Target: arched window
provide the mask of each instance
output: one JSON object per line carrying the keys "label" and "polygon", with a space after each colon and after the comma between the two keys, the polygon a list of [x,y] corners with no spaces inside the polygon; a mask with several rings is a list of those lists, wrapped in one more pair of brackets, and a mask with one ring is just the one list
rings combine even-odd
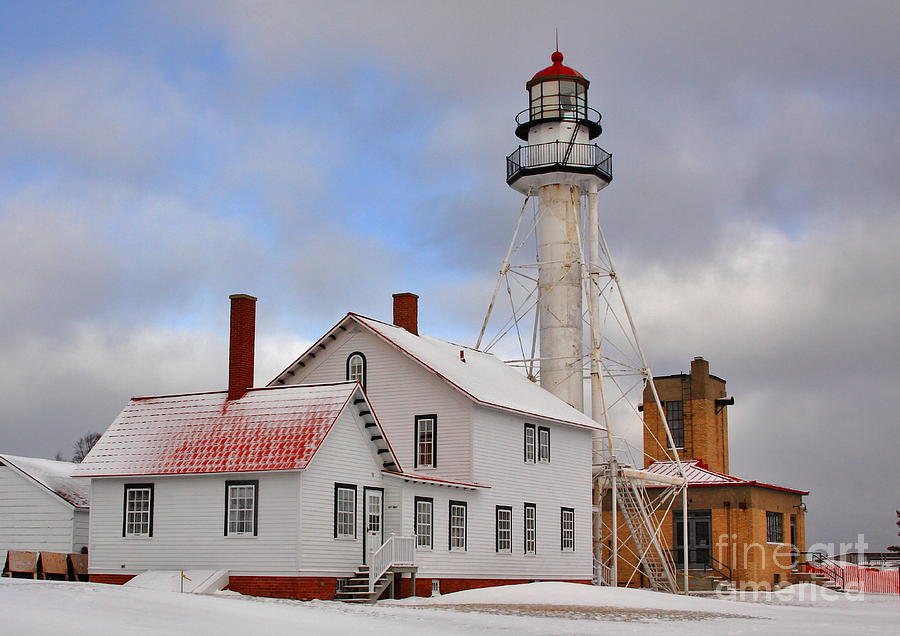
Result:
{"label": "arched window", "polygon": [[358,381],[365,389],[366,383],[366,359],[363,353],[359,352],[355,352],[348,356],[346,366],[346,379],[349,381]]}

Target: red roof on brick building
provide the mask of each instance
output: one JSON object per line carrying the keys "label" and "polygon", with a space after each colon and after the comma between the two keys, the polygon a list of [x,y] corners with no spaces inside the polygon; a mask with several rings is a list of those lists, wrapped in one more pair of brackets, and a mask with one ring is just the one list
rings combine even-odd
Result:
{"label": "red roof on brick building", "polygon": [[[809,495],[808,491],[797,490],[756,481],[744,479],[710,470],[702,461],[693,459],[691,460],[683,460],[682,463],[689,487],[718,486],[735,486],[750,485],[803,495]],[[673,477],[681,477],[676,461],[655,461],[643,471],[651,473]]]}

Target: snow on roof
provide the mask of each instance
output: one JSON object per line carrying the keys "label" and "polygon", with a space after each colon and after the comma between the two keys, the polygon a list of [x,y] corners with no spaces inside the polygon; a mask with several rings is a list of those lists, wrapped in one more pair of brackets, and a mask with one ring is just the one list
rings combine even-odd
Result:
{"label": "snow on roof", "polygon": [[[491,354],[426,335],[415,335],[400,327],[356,314],[350,313],[331,330],[337,329],[349,319],[354,320],[436,374],[479,404],[583,427],[602,430],[602,426],[586,415],[529,380],[525,376]],[[305,353],[273,382],[284,376],[294,365],[305,357]],[[307,353],[317,347],[315,343]]]}
{"label": "snow on roof", "polygon": [[89,483],[73,478],[73,474],[77,468],[78,464],[39,458],[22,457],[3,454],[0,458],[3,462],[11,466],[75,507],[81,507],[86,508],[90,506],[90,487]]}
{"label": "snow on roof", "polygon": [[586,415],[526,378],[525,376],[493,355],[426,335],[415,335],[400,327],[358,315],[350,314],[362,324],[396,346],[479,403],[521,413],[595,429],[603,428]]}
{"label": "snow on roof", "polygon": [[133,398],[80,465],[76,475],[80,477],[167,474],[178,474],[296,470],[306,468],[348,401],[356,394],[363,396],[355,381],[320,385],[294,385],[275,388],[251,389],[240,399],[228,401],[226,392]]}
{"label": "snow on roof", "polygon": [[[797,490],[765,483],[744,479],[710,470],[701,460],[681,460],[689,487],[704,486],[753,485],[797,494],[808,495],[808,491]],[[676,461],[655,461],[643,471],[651,473],[674,477],[681,477]]]}

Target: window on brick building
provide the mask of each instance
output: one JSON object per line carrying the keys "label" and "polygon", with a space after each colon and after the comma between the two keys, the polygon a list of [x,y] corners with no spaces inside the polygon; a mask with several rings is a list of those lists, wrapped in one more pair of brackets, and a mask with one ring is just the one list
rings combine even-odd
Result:
{"label": "window on brick building", "polygon": [[783,543],[784,538],[783,523],[783,513],[767,511],[766,514],[767,542],[772,543]]}
{"label": "window on brick building", "polygon": [[665,402],[666,418],[676,449],[684,449],[684,422],[683,401],[679,400],[677,401],[669,401]]}

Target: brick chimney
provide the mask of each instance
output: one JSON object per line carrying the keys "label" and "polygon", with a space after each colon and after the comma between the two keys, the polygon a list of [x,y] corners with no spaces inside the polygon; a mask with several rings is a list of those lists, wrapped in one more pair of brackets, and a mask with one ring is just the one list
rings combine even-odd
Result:
{"label": "brick chimney", "polygon": [[394,325],[405,329],[414,335],[418,335],[417,301],[419,297],[415,294],[408,292],[393,294],[393,323]]}
{"label": "brick chimney", "polygon": [[230,296],[231,302],[229,364],[228,400],[233,400],[241,398],[253,384],[254,374],[255,326],[257,298],[246,294],[234,294]]}

